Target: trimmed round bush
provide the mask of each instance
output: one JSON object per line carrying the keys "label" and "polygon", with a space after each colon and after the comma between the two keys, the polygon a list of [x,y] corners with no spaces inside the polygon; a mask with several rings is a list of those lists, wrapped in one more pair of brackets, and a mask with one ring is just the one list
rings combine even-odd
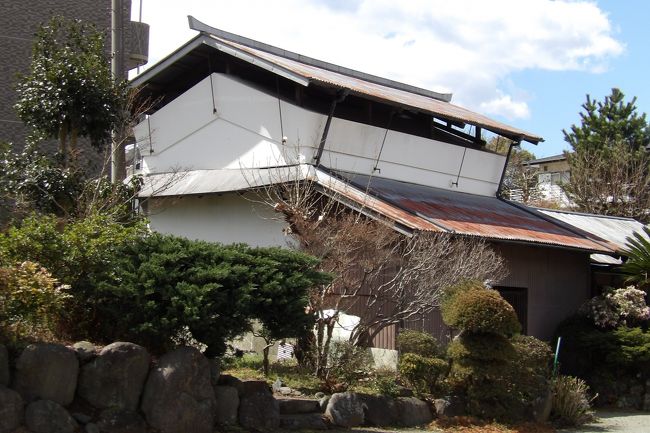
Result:
{"label": "trimmed round bush", "polygon": [[497,291],[489,289],[460,291],[450,301],[443,305],[442,312],[444,322],[451,327],[474,333],[493,333],[505,335],[511,335],[520,332],[520,325],[513,308]]}
{"label": "trimmed round bush", "polygon": [[513,359],[516,353],[512,345],[508,339],[500,335],[494,334],[463,334],[450,343],[447,350],[447,354],[452,360],[469,359],[479,361],[507,361]]}
{"label": "trimmed round bush", "polygon": [[448,308],[454,299],[457,294],[467,292],[479,290],[485,290],[486,288],[482,282],[474,280],[466,280],[450,287],[448,287],[443,291],[440,303],[442,311]]}
{"label": "trimmed round bush", "polygon": [[434,392],[439,378],[445,373],[448,368],[448,364],[445,360],[437,358],[427,357],[412,353],[406,353],[400,357],[399,366],[399,372],[402,377],[407,380],[409,384],[417,393],[424,394]]}
{"label": "trimmed round bush", "polygon": [[408,353],[420,355],[426,357],[433,357],[438,356],[441,352],[439,343],[434,336],[426,332],[406,329],[408,330],[401,330],[397,339],[399,349],[402,354],[406,354]]}

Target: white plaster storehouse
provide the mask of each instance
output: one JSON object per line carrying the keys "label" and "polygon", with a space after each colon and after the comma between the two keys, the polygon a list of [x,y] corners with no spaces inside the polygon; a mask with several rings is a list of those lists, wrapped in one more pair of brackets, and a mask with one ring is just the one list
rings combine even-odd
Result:
{"label": "white plaster storehouse", "polygon": [[[590,295],[589,253],[612,253],[608,243],[559,224],[540,212],[507,202],[498,197],[507,157],[484,150],[482,135],[485,130],[516,141],[540,142],[542,138],[449,103],[452,97],[329,64],[209,27],[190,17],[190,26],[201,33],[131,82],[142,89],[140,95],[155,102],[147,117],[135,129],[138,148],[137,172],[146,180],[141,196],[153,230],[222,243],[241,242],[262,246],[287,246],[284,223],[273,210],[246,199],[255,186],[307,176],[346,205],[393,221],[395,229],[408,234],[418,230],[446,231],[461,236],[479,236],[493,243],[508,262],[510,276],[499,283],[504,294],[514,305],[527,333],[549,339],[556,325]],[[437,314],[403,324],[412,328],[426,329],[440,337],[444,330]],[[375,337],[375,346],[394,349],[395,327]]]}

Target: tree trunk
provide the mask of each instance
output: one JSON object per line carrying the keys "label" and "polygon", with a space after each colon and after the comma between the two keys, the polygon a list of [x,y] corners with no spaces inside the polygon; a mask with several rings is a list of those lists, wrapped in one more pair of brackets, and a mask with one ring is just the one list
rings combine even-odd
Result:
{"label": "tree trunk", "polygon": [[267,377],[269,376],[269,355],[270,349],[273,345],[273,342],[270,342],[266,341],[266,345],[263,349],[263,368],[264,376]]}
{"label": "tree trunk", "polygon": [[67,144],[68,126],[66,121],[61,126],[59,130],[59,152],[61,155],[64,169],[68,167],[68,149]]}
{"label": "tree trunk", "polygon": [[69,156],[70,162],[73,166],[77,161],[79,152],[77,147],[79,128],[72,128],[70,132],[70,137]]}

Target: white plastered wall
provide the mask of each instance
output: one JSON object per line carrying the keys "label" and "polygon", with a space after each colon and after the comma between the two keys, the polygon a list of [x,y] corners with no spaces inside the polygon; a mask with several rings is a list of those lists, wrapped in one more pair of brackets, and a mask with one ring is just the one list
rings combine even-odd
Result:
{"label": "white plastered wall", "polygon": [[188,238],[228,244],[235,243],[244,243],[254,246],[266,247],[271,246],[285,247],[290,245],[291,239],[284,234],[283,230],[286,226],[281,215],[273,211],[270,206],[255,202],[255,196],[244,196],[234,193],[222,194],[224,195],[196,196],[188,196],[179,198],[157,199],[149,200],[149,215],[151,229],[159,233],[179,235]]}
{"label": "white plastered wall", "polygon": [[[242,168],[277,166],[302,162],[311,163],[324,129],[327,116],[309,111],[268,94],[232,77],[221,74],[212,74],[138,125],[135,130],[143,156],[142,173],[156,173],[180,170]],[[326,167],[474,194],[493,196],[496,192],[505,160],[504,156],[476,150],[398,132],[350,121],[336,118],[332,120],[321,163]]]}

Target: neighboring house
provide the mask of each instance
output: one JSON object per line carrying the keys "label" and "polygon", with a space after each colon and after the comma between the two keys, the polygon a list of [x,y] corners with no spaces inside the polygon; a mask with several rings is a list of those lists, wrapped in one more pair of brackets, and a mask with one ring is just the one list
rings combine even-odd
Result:
{"label": "neighboring house", "polygon": [[568,183],[570,179],[570,168],[565,154],[560,154],[528,161],[526,165],[536,170],[538,182],[537,187],[539,191],[541,199],[558,204],[561,208],[569,208],[572,204],[563,189],[561,185]]}
{"label": "neighboring house", "polygon": [[[40,25],[45,24],[55,15],[63,16],[69,19],[79,19],[93,24],[106,34],[107,55],[110,50],[111,0],[45,0],[17,1],[7,0],[0,2],[0,142],[10,142],[22,147],[28,132],[14,110],[17,97],[15,90],[18,74],[23,74],[28,72],[31,61],[33,37]],[[148,26],[143,23],[131,21],[131,0],[123,0],[123,8],[125,68],[129,70],[146,63],[148,51]],[[56,149],[56,142],[50,142],[48,149]],[[88,151],[90,155],[101,158],[95,151]]]}
{"label": "neighboring house", "polygon": [[[497,197],[507,157],[484,150],[483,130],[517,141],[539,142],[542,138],[449,103],[452,97],[333,65],[209,27],[190,17],[190,25],[201,33],[132,81],[134,86],[142,86],[141,95],[155,102],[148,116],[134,128],[140,156],[135,170],[143,175],[142,205],[154,230],[208,241],[241,242],[262,246],[286,246],[290,243],[284,231],[287,222],[272,207],[256,200],[255,189],[282,181],[308,180],[332,198],[373,218],[388,221],[397,230],[408,235],[418,231],[434,231],[485,239],[504,256],[510,275],[497,285],[515,307],[526,332],[548,340],[557,325],[590,296],[589,256],[593,253],[614,254],[614,248],[608,243],[554,223],[552,218],[536,210],[502,200]],[[446,331],[437,312],[405,323],[405,327],[425,330],[444,338]],[[394,349],[397,327],[390,327],[372,341],[376,347]],[[352,308],[348,314],[362,314]]]}

